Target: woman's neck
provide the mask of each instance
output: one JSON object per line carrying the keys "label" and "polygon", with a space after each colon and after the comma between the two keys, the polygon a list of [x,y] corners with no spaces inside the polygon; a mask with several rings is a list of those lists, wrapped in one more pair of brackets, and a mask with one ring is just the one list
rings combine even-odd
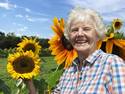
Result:
{"label": "woman's neck", "polygon": [[87,57],[95,51],[94,49],[93,51],[87,52],[80,52],[82,51],[78,52],[78,55],[79,63],[78,67],[82,67],[83,64]]}
{"label": "woman's neck", "polygon": [[81,64],[88,56],[88,53],[82,52],[78,52],[78,57]]}
{"label": "woman's neck", "polygon": [[81,69],[86,58],[80,55],[79,54],[78,59],[79,59],[78,70],[82,70]]}
{"label": "woman's neck", "polygon": [[81,63],[82,62],[87,58],[87,57],[93,53],[96,49],[91,49],[91,51],[79,51],[78,53],[78,57]]}

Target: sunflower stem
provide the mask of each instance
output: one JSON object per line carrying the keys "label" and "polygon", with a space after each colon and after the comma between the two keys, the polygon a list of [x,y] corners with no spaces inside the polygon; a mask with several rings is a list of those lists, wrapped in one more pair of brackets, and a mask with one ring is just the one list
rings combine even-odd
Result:
{"label": "sunflower stem", "polygon": [[18,87],[16,94],[20,94],[21,92],[21,91]]}
{"label": "sunflower stem", "polygon": [[57,71],[58,70],[60,65],[58,65],[55,71],[56,73]]}

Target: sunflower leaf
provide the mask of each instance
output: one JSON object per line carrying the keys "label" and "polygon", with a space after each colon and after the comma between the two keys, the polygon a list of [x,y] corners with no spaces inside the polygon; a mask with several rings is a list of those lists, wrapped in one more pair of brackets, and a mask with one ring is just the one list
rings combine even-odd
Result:
{"label": "sunflower leaf", "polygon": [[124,38],[124,34],[122,33],[117,32],[116,34],[115,32],[114,38],[119,39],[123,39]]}
{"label": "sunflower leaf", "polygon": [[10,88],[6,85],[4,81],[0,79],[0,94],[2,93],[3,94],[11,94],[11,92]]}
{"label": "sunflower leaf", "polygon": [[52,73],[51,72],[49,76],[47,80],[46,78],[46,81],[48,84],[50,88],[51,88],[55,87],[57,83],[59,80],[59,79],[63,72],[63,69],[58,69],[58,70]]}

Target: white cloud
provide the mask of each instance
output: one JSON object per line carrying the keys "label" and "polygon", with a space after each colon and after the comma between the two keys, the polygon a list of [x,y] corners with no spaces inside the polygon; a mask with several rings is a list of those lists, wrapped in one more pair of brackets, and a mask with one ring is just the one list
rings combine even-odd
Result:
{"label": "white cloud", "polygon": [[41,18],[36,17],[32,17],[28,15],[25,15],[26,20],[30,22],[38,22],[36,21],[45,22],[49,20],[50,19],[43,17],[39,17]]}
{"label": "white cloud", "polygon": [[124,21],[125,21],[125,15],[124,17],[125,13],[122,11],[117,11],[119,12],[115,12],[103,14],[103,17],[105,21],[110,22],[114,19],[119,18]]}
{"label": "white cloud", "polygon": [[18,14],[14,16],[18,18],[23,18],[23,15],[19,14]]}
{"label": "white cloud", "polygon": [[17,6],[13,4],[11,4],[8,2],[0,2],[0,8],[3,8],[9,10],[13,8],[16,8]]}
{"label": "white cloud", "polygon": [[19,23],[13,22],[11,23],[16,26],[20,26],[20,27],[24,25]]}
{"label": "white cloud", "polygon": [[25,15],[26,20],[30,22],[34,22],[34,21],[29,15]]}
{"label": "white cloud", "polygon": [[25,11],[26,13],[27,11],[26,15],[18,14],[15,15],[15,17],[19,18],[23,18],[28,21],[31,22],[45,22],[49,20],[48,17],[48,15],[46,14],[33,11],[31,9],[24,7],[20,6],[16,7],[19,8]]}
{"label": "white cloud", "polygon": [[33,11],[30,9],[25,7],[19,6],[17,7],[25,11],[26,12],[30,13],[29,14],[41,16],[48,17],[48,15],[44,13],[37,12]]}
{"label": "white cloud", "polygon": [[31,12],[32,11],[28,8],[25,8],[26,13],[27,12]]}
{"label": "white cloud", "polygon": [[16,31],[20,32],[24,32],[28,30],[28,27],[24,26],[24,27],[17,29]]}
{"label": "white cloud", "polygon": [[103,16],[104,20],[109,21],[110,21],[114,18],[118,17],[119,18],[123,18],[121,19],[125,20],[125,15],[124,17],[125,13],[123,10],[125,10],[125,6],[124,3],[125,5],[125,0],[68,0],[68,4],[72,5],[73,6],[77,6],[75,5],[80,6],[87,8],[95,9],[97,11]]}
{"label": "white cloud", "polygon": [[35,17],[28,15],[16,14],[15,17],[20,18],[22,18],[30,22],[45,22],[50,20],[46,17]]}

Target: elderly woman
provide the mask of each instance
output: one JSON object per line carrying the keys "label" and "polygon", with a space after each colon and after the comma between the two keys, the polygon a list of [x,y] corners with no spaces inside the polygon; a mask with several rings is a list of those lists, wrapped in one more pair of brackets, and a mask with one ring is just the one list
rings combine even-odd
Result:
{"label": "elderly woman", "polygon": [[67,21],[64,33],[65,33],[66,38],[70,41],[72,45],[76,50],[79,56],[75,59],[70,67],[66,69],[61,77],[57,86],[53,91],[52,94],[121,94],[125,93],[125,64],[123,60],[119,57],[115,55],[111,54],[104,53],[102,50],[96,50],[96,44],[99,39],[103,39],[106,30],[99,15],[94,11],[90,9],[88,9],[77,7],[79,8],[74,8],[70,13]]}

